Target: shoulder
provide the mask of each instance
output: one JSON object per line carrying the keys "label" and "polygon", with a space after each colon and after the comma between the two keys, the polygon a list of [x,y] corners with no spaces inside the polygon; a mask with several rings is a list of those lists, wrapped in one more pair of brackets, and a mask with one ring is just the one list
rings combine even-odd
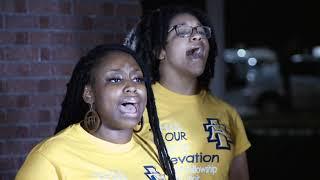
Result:
{"label": "shoulder", "polygon": [[206,93],[204,95],[204,103],[215,107],[215,108],[219,108],[221,110],[226,111],[230,113],[236,113],[237,115],[237,110],[231,105],[227,102],[211,94],[210,92],[206,91]]}
{"label": "shoulder", "polygon": [[63,150],[65,146],[69,146],[69,144],[68,142],[74,133],[74,131],[73,127],[68,127],[59,133],[53,136],[47,138],[43,140],[34,147],[30,153],[35,154],[41,154],[45,156],[49,156],[53,154],[57,154],[62,153]]}

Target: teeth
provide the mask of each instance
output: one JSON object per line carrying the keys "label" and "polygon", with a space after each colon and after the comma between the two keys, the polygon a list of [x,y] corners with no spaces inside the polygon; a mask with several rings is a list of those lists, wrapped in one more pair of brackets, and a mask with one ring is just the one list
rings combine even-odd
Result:
{"label": "teeth", "polygon": [[191,56],[192,55],[197,51],[199,51],[200,48],[194,48],[192,49],[191,49],[186,52],[187,56]]}
{"label": "teeth", "polygon": [[133,103],[123,103],[122,105],[121,103],[120,110],[121,112],[126,113],[133,113],[137,112],[137,108],[135,104]]}
{"label": "teeth", "polygon": [[202,48],[198,47],[199,48],[194,48],[187,51],[186,54],[187,56],[191,56],[193,58],[198,59],[196,58],[201,58],[203,56],[203,52]]}

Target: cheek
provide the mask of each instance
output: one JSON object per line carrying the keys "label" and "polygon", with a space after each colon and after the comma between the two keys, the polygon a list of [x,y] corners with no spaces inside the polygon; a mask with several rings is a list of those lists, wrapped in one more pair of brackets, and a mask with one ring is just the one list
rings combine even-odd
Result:
{"label": "cheek", "polygon": [[182,55],[183,57],[185,54],[187,49],[186,45],[187,43],[180,40],[184,40],[181,38],[178,40],[173,40],[171,44],[167,46],[167,53],[168,57],[171,57],[171,59],[180,59]]}
{"label": "cheek", "polygon": [[115,106],[116,100],[118,96],[119,98],[119,92],[117,91],[112,90],[108,89],[103,89],[101,90],[100,90],[96,97],[96,101],[98,104],[96,105],[100,105],[101,109],[112,108]]}
{"label": "cheek", "polygon": [[145,107],[147,103],[147,92],[145,87],[144,85],[141,89],[141,99],[144,105]]}

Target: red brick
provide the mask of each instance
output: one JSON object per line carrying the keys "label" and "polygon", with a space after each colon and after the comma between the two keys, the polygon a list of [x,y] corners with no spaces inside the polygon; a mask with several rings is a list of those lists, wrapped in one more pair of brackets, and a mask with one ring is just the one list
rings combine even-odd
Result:
{"label": "red brick", "polygon": [[23,107],[28,107],[30,105],[30,101],[29,97],[24,95],[22,95],[14,97],[17,99],[15,99],[16,101],[16,107],[20,108]]}
{"label": "red brick", "polygon": [[62,93],[64,94],[66,86],[67,80],[55,80],[51,79],[49,80],[40,80],[38,86],[38,91],[41,92],[60,93]]}
{"label": "red brick", "polygon": [[30,105],[28,96],[22,95],[0,95],[1,99],[0,104],[0,108],[19,108],[28,107]]}
{"label": "red brick", "polygon": [[[8,80],[0,80],[0,92],[7,92],[8,90],[8,83],[7,85]],[[1,72],[1,67],[0,70]]]}
{"label": "red brick", "polygon": [[[0,110],[0,120],[1,124],[7,121],[7,115],[6,111],[2,110]],[[1,148],[0,147],[0,149],[1,149]],[[0,154],[1,154],[1,153],[0,152]]]}
{"label": "red brick", "polygon": [[13,93],[30,93],[35,92],[36,88],[37,82],[36,80],[8,80],[6,84],[7,84],[7,87],[6,92]]}
{"label": "red brick", "polygon": [[53,70],[53,74],[57,76],[71,76],[72,71],[74,67],[74,64],[53,64],[52,66]]}
{"label": "red brick", "polygon": [[28,154],[31,150],[39,141],[34,140],[30,140],[26,141],[27,140],[9,140],[8,142],[7,140],[5,144],[4,142],[5,147],[2,150],[1,154],[4,155],[8,155],[6,156],[13,155],[24,155]]}
{"label": "red brick", "polygon": [[17,172],[9,171],[7,172],[5,171],[1,172],[0,173],[0,177],[2,177],[2,179],[0,180],[11,180],[15,179],[16,173]]}
{"label": "red brick", "polygon": [[8,120],[3,120],[2,123],[10,124],[14,124],[15,125],[20,123],[29,124],[33,123],[33,124],[37,123],[41,123],[45,122],[46,123],[51,121],[51,117],[50,116],[51,114],[49,110],[39,110],[35,109],[31,110],[15,109],[10,109],[12,110],[8,110],[6,114],[6,119]]}
{"label": "red brick", "polygon": [[10,77],[14,76],[16,77],[19,76],[28,76],[30,72],[30,68],[29,64],[12,63],[8,64],[1,65],[1,66],[4,70],[2,72],[2,76],[12,76]]}
{"label": "red brick", "polygon": [[79,58],[81,54],[81,49],[76,47],[64,46],[66,47],[62,47],[52,48],[50,50],[50,60],[72,60],[79,59]]}
{"label": "red brick", "polygon": [[6,28],[11,29],[15,29],[32,28],[38,28],[38,18],[33,16],[17,15],[13,15],[11,16],[5,16],[5,24]]}
{"label": "red brick", "polygon": [[41,58],[41,61],[47,60],[50,60],[50,52],[49,48],[41,48],[40,52],[41,50],[40,54]]}
{"label": "red brick", "polygon": [[[5,50],[2,48],[0,48],[0,60],[6,60],[5,57]],[[4,72],[4,66],[0,66],[0,72]]]}
{"label": "red brick", "polygon": [[40,92],[48,92],[54,88],[52,84],[54,84],[50,81],[52,80],[39,80],[38,86],[37,87],[37,91]]}
{"label": "red brick", "polygon": [[50,0],[52,1],[34,0],[28,0],[28,2],[29,12],[34,13],[52,13],[70,14],[71,12],[71,6],[70,2],[65,0],[56,1]]}
{"label": "red brick", "polygon": [[[97,2],[93,3],[90,1],[76,1],[74,7],[75,5],[75,9],[74,11],[76,15],[104,15],[105,13],[105,8],[109,8],[113,5],[111,3],[107,3],[110,5],[105,7],[105,5],[96,1]],[[112,15],[111,13],[110,15]]]}
{"label": "red brick", "polygon": [[9,157],[0,157],[0,172],[3,171],[14,169],[16,168],[16,163],[14,159],[15,158]]}
{"label": "red brick", "polygon": [[73,30],[75,29],[80,30],[84,29],[83,26],[83,19],[82,17],[68,16],[51,16],[49,19],[49,27],[47,28],[54,29],[66,29]]}
{"label": "red brick", "polygon": [[39,63],[35,64],[32,64],[30,70],[30,76],[39,76],[37,77],[46,76],[52,76],[53,74],[53,70],[51,69],[53,69],[51,64]]}
{"label": "red brick", "polygon": [[5,127],[7,126],[0,126],[0,137],[1,139],[14,138],[21,138],[30,136],[28,134],[28,127],[22,126],[11,126]]}
{"label": "red brick", "polygon": [[25,12],[26,12],[26,1],[24,0],[15,0],[15,11],[20,13]]}
{"label": "red brick", "polygon": [[48,28],[49,26],[49,17],[47,16],[41,16],[39,19],[39,24],[40,28]]}
{"label": "red brick", "polygon": [[104,11],[104,15],[106,16],[110,16],[115,15],[115,5],[111,3],[104,3],[102,7],[103,7]]}
{"label": "red brick", "polygon": [[26,12],[26,4],[25,0],[1,0],[0,3],[0,11],[3,12],[16,12],[21,13]]}
{"label": "red brick", "polygon": [[49,43],[54,44],[64,44],[64,45],[73,43],[74,41],[73,33],[65,32],[54,32],[52,33],[51,34],[51,42]]}
{"label": "red brick", "polygon": [[[52,115],[51,113],[52,119],[53,122],[54,120],[57,124],[58,121],[61,109],[61,107],[57,107],[59,108],[54,109]],[[60,100],[61,99],[60,103],[61,102],[62,103],[64,96],[65,95],[61,96]]]}
{"label": "red brick", "polygon": [[94,27],[93,29],[98,30],[104,30],[113,32],[116,31],[123,31],[125,28],[125,26],[124,22],[122,18],[118,19],[120,18],[101,17],[97,17],[95,20]]}
{"label": "red brick", "polygon": [[4,16],[0,15],[0,29],[4,28],[3,27],[3,17]]}
{"label": "red brick", "polygon": [[82,29],[87,30],[91,30],[93,27],[93,18],[89,17],[84,17],[82,21]]}
{"label": "red brick", "polygon": [[93,45],[105,43],[104,38],[105,33],[91,32],[80,32],[75,34],[74,35],[74,42],[79,43],[77,44],[88,45]]}
{"label": "red brick", "polygon": [[16,33],[16,39],[15,43],[18,44],[27,44],[29,42],[28,38],[29,40],[28,35],[28,33],[26,32],[20,32]]}
{"label": "red brick", "polygon": [[36,125],[29,128],[29,134],[30,136],[28,137],[43,138],[48,137],[53,135],[54,133],[54,131],[56,124],[51,124],[53,125]]}
{"label": "red brick", "polygon": [[115,15],[118,16],[140,16],[142,13],[141,6],[138,4],[121,4],[117,5],[115,9],[116,9],[115,12],[116,12]]}
{"label": "red brick", "polygon": [[30,43],[34,45],[45,44],[50,44],[51,42],[50,33],[46,32],[31,32],[29,33],[30,35]]}
{"label": "red brick", "polygon": [[[15,33],[6,31],[2,31],[4,32],[0,32],[0,43],[3,44],[10,44],[15,42]],[[1,18],[1,15],[0,17]],[[0,20],[1,22],[1,19]]]}
{"label": "red brick", "polygon": [[0,108],[7,108],[14,107],[15,105],[15,104],[14,100],[12,96],[4,95],[0,95],[0,100],[1,98],[0,104]]}
{"label": "red brick", "polygon": [[30,104],[29,102],[30,107],[35,108],[43,108],[48,107],[59,106],[60,104],[60,99],[58,99],[56,95],[33,95],[31,96],[30,97]]}
{"label": "red brick", "polygon": [[0,8],[1,12],[15,12],[15,1],[11,0],[1,0],[0,3]]}
{"label": "red brick", "polygon": [[35,119],[33,119],[37,122],[41,122],[39,123],[46,122],[44,123],[49,122],[53,122],[51,121],[55,122],[56,119],[51,118],[51,112],[48,110],[39,110],[38,112],[37,110],[37,115]]}
{"label": "red brick", "polygon": [[17,46],[8,48],[5,49],[6,55],[5,59],[6,58],[8,60],[20,60],[37,61],[38,59],[39,50],[38,48],[34,48],[29,46]]}
{"label": "red brick", "polygon": [[67,32],[31,32],[30,35],[30,42],[34,45],[38,44],[41,45],[45,45],[50,44],[48,45],[61,44],[65,45],[68,44],[75,44],[73,33]]}

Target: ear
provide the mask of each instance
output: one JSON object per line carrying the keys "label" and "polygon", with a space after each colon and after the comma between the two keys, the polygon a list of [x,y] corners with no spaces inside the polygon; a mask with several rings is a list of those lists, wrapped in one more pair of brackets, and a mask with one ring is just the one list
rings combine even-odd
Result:
{"label": "ear", "polygon": [[166,58],[166,51],[163,49],[161,49],[158,57],[159,60],[165,60]]}
{"label": "ear", "polygon": [[94,102],[94,94],[91,86],[90,85],[86,85],[84,89],[83,94],[82,96],[84,101],[89,104],[95,103]]}

